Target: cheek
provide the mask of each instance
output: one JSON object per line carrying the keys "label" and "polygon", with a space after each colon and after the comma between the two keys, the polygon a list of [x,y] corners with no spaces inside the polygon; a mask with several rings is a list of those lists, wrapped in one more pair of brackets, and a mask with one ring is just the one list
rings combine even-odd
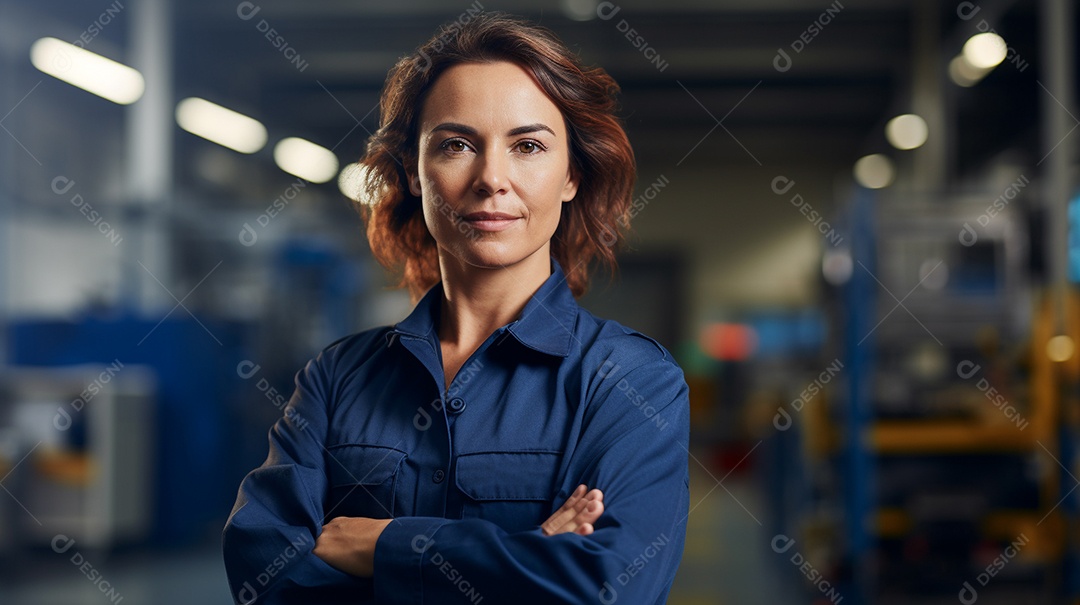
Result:
{"label": "cheek", "polygon": [[439,190],[432,188],[430,182],[423,192],[422,201],[423,213],[429,232],[434,234],[439,225],[447,221],[448,217],[445,211],[445,196]]}
{"label": "cheek", "polygon": [[534,212],[553,212],[557,214],[561,211],[562,198],[566,175],[566,168],[557,166],[537,167],[525,170],[515,179],[519,192],[523,199],[527,200]]}
{"label": "cheek", "polygon": [[429,164],[425,166],[421,163],[419,173],[419,181],[423,211],[429,228],[433,226],[432,222],[447,219],[447,200],[453,201],[457,199],[458,186],[454,174],[443,167]]}
{"label": "cheek", "polygon": [[452,163],[442,162],[430,162],[426,164],[421,163],[419,173],[420,182],[424,197],[428,199],[449,200],[454,201],[467,194],[471,183],[470,168],[463,162]]}
{"label": "cheek", "polygon": [[550,189],[542,199],[537,195],[528,201],[529,214],[529,228],[532,233],[547,237],[551,237],[555,232],[560,224],[563,205],[556,190]]}

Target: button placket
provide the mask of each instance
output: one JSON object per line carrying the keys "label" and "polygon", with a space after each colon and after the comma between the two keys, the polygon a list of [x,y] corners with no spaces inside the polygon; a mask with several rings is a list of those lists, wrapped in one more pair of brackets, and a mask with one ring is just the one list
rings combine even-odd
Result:
{"label": "button placket", "polygon": [[447,411],[452,414],[460,414],[466,407],[466,402],[460,397],[455,396],[448,401],[446,405]]}

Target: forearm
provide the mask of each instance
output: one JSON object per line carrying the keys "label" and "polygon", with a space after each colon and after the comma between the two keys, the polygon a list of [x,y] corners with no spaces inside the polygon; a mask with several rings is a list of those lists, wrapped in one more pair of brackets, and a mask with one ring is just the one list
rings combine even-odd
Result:
{"label": "forearm", "polygon": [[[588,537],[570,533],[547,536],[539,529],[509,535],[490,522],[477,519],[453,520],[419,517],[397,519],[385,528],[376,545],[374,573],[376,599],[388,603],[412,603],[503,602],[520,604],[580,603],[598,600],[606,584],[613,585],[645,547],[638,546],[634,533],[625,531],[613,522]],[[681,554],[683,527],[674,527],[667,532],[670,551],[658,553],[655,563],[641,570],[634,590],[620,597],[623,603],[653,603],[669,583],[674,567],[669,558]]]}
{"label": "forearm", "polygon": [[345,573],[329,565],[312,552],[317,540],[308,528],[268,524],[240,508],[230,519],[223,533],[223,549],[225,565],[232,597],[235,602],[245,604],[253,603],[264,604],[295,602],[287,596],[297,591],[310,589],[335,590],[345,587],[354,595],[372,594],[371,579],[361,579]]}

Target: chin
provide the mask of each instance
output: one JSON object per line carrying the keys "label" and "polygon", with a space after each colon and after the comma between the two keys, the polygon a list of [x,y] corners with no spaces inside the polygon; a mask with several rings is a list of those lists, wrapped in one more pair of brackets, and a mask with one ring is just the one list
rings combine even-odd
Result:
{"label": "chin", "polygon": [[516,246],[510,247],[500,243],[469,243],[453,251],[454,256],[458,257],[471,266],[487,268],[494,268],[511,266],[529,257],[531,253]]}

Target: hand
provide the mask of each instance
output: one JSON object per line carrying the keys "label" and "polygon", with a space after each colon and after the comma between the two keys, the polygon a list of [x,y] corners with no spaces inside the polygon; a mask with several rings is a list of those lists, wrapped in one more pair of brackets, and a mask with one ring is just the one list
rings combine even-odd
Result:
{"label": "hand", "polygon": [[578,486],[562,506],[542,524],[541,528],[545,535],[550,536],[562,533],[576,533],[583,536],[590,535],[594,530],[593,524],[599,519],[604,510],[603,499],[603,493],[598,489],[593,489],[586,494],[587,486],[583,484]]}
{"label": "hand", "polygon": [[391,523],[393,519],[376,519],[357,517],[336,517],[325,525],[317,540],[313,553],[328,564],[343,572],[360,577],[369,577],[373,576],[375,545],[384,528]]}

